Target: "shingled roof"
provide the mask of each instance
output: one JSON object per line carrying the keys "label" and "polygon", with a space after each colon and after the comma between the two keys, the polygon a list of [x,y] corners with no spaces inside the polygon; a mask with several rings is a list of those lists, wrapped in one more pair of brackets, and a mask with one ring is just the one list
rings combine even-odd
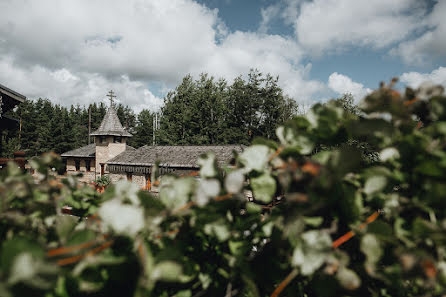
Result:
{"label": "shingled roof", "polygon": [[134,151],[124,152],[114,158],[107,161],[107,164],[114,165],[152,166],[158,161],[160,162],[160,166],[167,167],[179,167],[198,168],[197,160],[201,154],[208,152],[212,152],[215,154],[217,161],[220,165],[229,162],[233,156],[232,151],[242,152],[243,147],[239,145],[223,145],[221,146],[144,146]]}
{"label": "shingled roof", "polygon": [[[92,144],[81,147],[61,154],[61,157],[84,157],[82,158],[90,157],[94,158],[95,156],[95,143],[92,143]],[[120,154],[130,153],[134,151],[136,149],[130,146],[126,145],[126,150],[122,153]]]}
{"label": "shingled roof", "polygon": [[123,128],[115,110],[113,106],[110,106],[105,115],[98,129],[89,135],[96,136],[103,136],[107,135],[118,136],[122,136],[131,137],[132,135]]}
{"label": "shingled roof", "polygon": [[92,144],[84,146],[80,148],[75,149],[61,154],[61,157],[95,157],[95,143],[92,143]]}

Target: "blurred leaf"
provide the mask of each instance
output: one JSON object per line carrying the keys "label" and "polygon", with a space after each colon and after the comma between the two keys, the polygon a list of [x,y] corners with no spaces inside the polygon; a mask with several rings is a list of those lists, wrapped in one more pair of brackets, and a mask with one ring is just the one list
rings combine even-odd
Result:
{"label": "blurred leaf", "polygon": [[62,242],[65,242],[75,227],[78,222],[78,218],[77,218],[73,216],[65,215],[61,215],[63,216],[57,216],[55,220],[55,225],[56,231],[58,235]]}
{"label": "blurred leaf", "polygon": [[181,178],[177,178],[170,176],[164,176],[161,180],[161,184],[160,195],[161,201],[170,209],[176,209],[181,207],[185,205],[189,201],[189,197],[193,194],[196,184],[196,180],[191,177]]}
{"label": "blurred leaf", "polygon": [[348,290],[354,290],[358,289],[361,285],[361,280],[358,276],[354,271],[344,267],[341,267],[338,271],[336,276],[340,283],[342,287],[343,287]]}
{"label": "blurred leaf", "polygon": [[236,170],[232,171],[226,176],[225,181],[225,188],[228,193],[238,193],[242,188],[245,180],[245,176],[243,174],[242,170]]}
{"label": "blurred leaf", "polygon": [[376,193],[382,190],[386,187],[387,183],[387,178],[384,176],[372,176],[366,180],[364,187],[364,192],[369,195],[375,193]]}
{"label": "blurred leaf", "polygon": [[322,231],[315,231],[309,231],[303,234],[302,235],[302,241],[295,247],[292,258],[292,264],[299,267],[302,275],[310,275],[316,271],[326,260],[329,256],[329,252],[331,248],[331,240],[330,236],[326,233]]}
{"label": "blurred leaf", "polygon": [[323,222],[323,217],[303,217],[304,222],[308,225],[312,227],[316,227],[320,226]]}
{"label": "blurred leaf", "polygon": [[203,179],[199,181],[199,184],[196,193],[196,199],[197,205],[202,207],[203,206],[207,204],[211,198],[215,197],[219,194],[220,190],[220,182],[216,179]]}
{"label": "blurred leaf", "polygon": [[211,152],[207,153],[207,154],[200,156],[197,162],[197,163],[200,167],[200,176],[203,178],[209,178],[216,177],[217,173],[218,173],[216,168],[217,164],[216,163],[215,154]]}
{"label": "blurred leaf", "polygon": [[365,268],[368,273],[369,274],[373,276],[375,275],[375,267],[378,261],[379,261],[383,254],[382,248],[378,240],[374,235],[370,234],[367,234],[362,237],[361,242],[361,250],[366,256]]}
{"label": "blurred leaf", "polygon": [[244,171],[249,172],[253,170],[261,172],[263,171],[268,161],[270,153],[270,149],[266,146],[262,145],[254,145],[245,149],[239,157],[239,159],[245,167]]}
{"label": "blurred leaf", "polygon": [[42,259],[44,256],[44,251],[37,243],[33,241],[28,238],[22,237],[15,237],[2,243],[1,258],[2,270],[8,272],[11,268],[13,262],[17,256],[23,253],[27,253],[32,257],[38,259]]}
{"label": "blurred leaf", "polygon": [[209,235],[216,236],[220,242],[226,241],[230,236],[230,232],[229,231],[228,226],[220,222],[214,222],[216,223],[206,224],[204,227],[204,232]]}
{"label": "blurred leaf", "polygon": [[182,267],[178,264],[176,262],[168,261],[163,261],[155,266],[152,272],[151,277],[151,278],[155,280],[159,280],[171,282],[179,281],[182,274]]}
{"label": "blurred leaf", "polygon": [[251,178],[250,183],[253,190],[253,193],[256,200],[259,200],[266,203],[270,202],[272,198],[276,191],[276,184],[275,180],[272,176],[267,173],[264,173],[259,176]]}
{"label": "blurred leaf", "polygon": [[136,235],[140,231],[144,228],[144,213],[143,208],[121,203],[118,199],[112,199],[102,204],[98,212],[105,225],[111,228],[116,234],[120,234],[132,236]]}

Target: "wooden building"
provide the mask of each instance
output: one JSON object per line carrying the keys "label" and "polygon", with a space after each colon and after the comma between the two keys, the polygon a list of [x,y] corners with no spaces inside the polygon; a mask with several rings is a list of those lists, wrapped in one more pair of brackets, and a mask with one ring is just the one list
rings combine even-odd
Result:
{"label": "wooden building", "polygon": [[124,152],[128,152],[134,150],[134,148],[126,144],[128,138],[132,136],[129,132],[124,129],[120,122],[113,104],[111,104],[106,113],[98,129],[89,135],[94,136],[94,143],[60,154],[66,163],[66,170],[67,174],[74,174],[83,173],[81,181],[88,182],[92,182],[98,177],[108,173],[106,166],[106,162]]}
{"label": "wooden building", "polygon": [[158,166],[160,175],[168,173],[179,175],[184,175],[199,170],[199,166],[197,163],[199,156],[207,152],[212,152],[215,156],[218,164],[222,165],[226,163],[230,163],[233,158],[233,151],[240,153],[244,148],[239,145],[201,146],[150,146],[146,145],[136,150],[125,152],[106,162],[109,175],[112,181],[116,182],[118,180],[126,178],[144,189],[150,190],[152,181],[150,180],[152,171],[156,163],[159,162]]}
{"label": "wooden building", "polygon": [[83,174],[81,181],[92,182],[99,176],[108,175],[112,182],[125,179],[135,183],[143,189],[150,189],[151,182],[150,177],[155,164],[159,161],[160,174],[172,173],[182,175],[199,169],[197,162],[200,155],[207,152],[213,152],[220,165],[231,161],[234,151],[241,152],[244,148],[239,145],[205,146],[151,146],[147,145],[137,149],[127,145],[127,139],[132,136],[121,124],[112,103],[109,108],[99,128],[89,135],[94,136],[94,143],[83,147],[66,152],[61,155],[65,160],[67,174]]}
{"label": "wooden building", "polygon": [[[3,131],[8,130],[15,129],[19,129],[19,120],[8,116],[5,114],[19,104],[24,102],[26,99],[26,97],[0,84],[0,136],[3,137]],[[2,139],[0,138],[0,156],[2,155]]]}

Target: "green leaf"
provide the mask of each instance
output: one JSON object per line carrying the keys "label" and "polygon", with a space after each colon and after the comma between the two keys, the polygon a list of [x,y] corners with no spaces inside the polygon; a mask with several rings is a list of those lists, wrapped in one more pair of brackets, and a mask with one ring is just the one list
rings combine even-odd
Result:
{"label": "green leaf", "polygon": [[203,178],[209,178],[216,177],[217,173],[217,165],[215,157],[215,153],[209,152],[199,157],[197,163],[200,167],[200,176]]}
{"label": "green leaf", "polygon": [[446,172],[444,169],[439,166],[439,162],[437,160],[433,160],[425,159],[422,163],[417,166],[414,170],[419,173],[429,176],[441,178],[445,176]]}
{"label": "green leaf", "polygon": [[180,280],[181,279],[182,271],[182,267],[178,263],[171,261],[163,261],[156,265],[153,270],[151,276],[152,280],[159,280],[171,282],[175,282]]}
{"label": "green leaf", "polygon": [[271,149],[264,145],[254,145],[245,149],[239,157],[239,161],[245,166],[244,171],[249,172],[253,170],[258,171],[263,171],[265,167],[268,162]]}
{"label": "green leaf", "polygon": [[172,209],[176,209],[181,207],[185,205],[189,200],[189,198],[194,192],[196,184],[196,180],[193,177],[177,178],[170,176],[165,176],[161,178],[161,183],[160,196],[161,200],[168,208]]}
{"label": "green leaf", "polygon": [[134,183],[129,182],[125,180],[121,180],[115,184],[115,197],[121,200],[126,200],[130,201],[133,205],[140,205],[140,201],[137,194],[139,190],[139,187]]}
{"label": "green leaf", "polygon": [[[53,286],[53,282],[56,278],[58,270],[57,266],[45,263],[39,258],[34,257],[31,253],[26,252],[20,254],[16,257],[14,259],[9,278],[8,283],[12,285],[19,283],[24,283],[35,288],[45,289],[49,289]],[[52,276],[52,280],[44,278],[43,276]]]}
{"label": "green leaf", "polygon": [[383,251],[381,246],[378,240],[374,235],[371,234],[367,234],[362,237],[361,241],[361,245],[360,249],[366,256],[365,268],[368,273],[369,274],[373,276],[375,273],[375,267],[377,263],[383,255]]}
{"label": "green leaf", "polygon": [[330,255],[331,245],[332,244],[330,236],[326,232],[313,230],[302,234],[302,239],[296,247],[295,247],[292,258],[292,262],[293,266],[299,267],[302,275],[309,275],[313,274],[316,270],[322,266],[322,265]]}
{"label": "green leaf", "polygon": [[68,237],[74,229],[75,228],[77,223],[78,223],[78,218],[73,216],[65,215],[59,215],[61,216],[56,216],[55,223],[55,228],[58,235],[62,242],[65,242]]}
{"label": "green leaf", "polygon": [[204,231],[206,234],[216,236],[219,241],[222,242],[227,240],[230,236],[230,232],[228,226],[223,223],[217,222],[213,223],[207,224],[204,227]]}
{"label": "green leaf", "polygon": [[243,249],[242,248],[244,244],[244,242],[240,241],[232,241],[232,240],[228,242],[229,248],[232,255],[238,256],[242,254],[243,253]]}
{"label": "green leaf", "polygon": [[259,176],[252,178],[251,177],[250,183],[253,190],[253,193],[256,200],[258,200],[262,201],[266,203],[271,202],[272,198],[276,191],[276,181],[270,174],[264,173]]}
{"label": "green leaf", "polygon": [[242,170],[236,170],[232,171],[228,174],[227,175],[224,182],[225,188],[228,193],[236,193],[240,192],[243,187],[244,181],[245,181],[245,177]]}
{"label": "green leaf", "polygon": [[184,290],[180,291],[173,296],[175,297],[191,297],[192,295],[192,294],[191,290]]}
{"label": "green leaf", "polygon": [[102,204],[98,212],[104,223],[107,226],[117,234],[127,235],[134,236],[140,231],[144,228],[144,211],[142,207],[135,206],[128,204],[123,204],[120,200],[115,198],[106,202]]}
{"label": "green leaf", "polygon": [[323,217],[303,217],[304,222],[308,225],[312,227],[316,227],[320,226],[323,222]]}
{"label": "green leaf", "polygon": [[392,147],[390,147],[382,150],[379,155],[381,162],[385,162],[391,160],[398,159],[400,156],[399,152],[396,148]]}
{"label": "green leaf", "polygon": [[211,198],[215,197],[219,194],[220,190],[220,182],[216,179],[202,179],[199,183],[196,193],[195,198],[198,206],[202,207],[208,203]]}
{"label": "green leaf", "polygon": [[364,187],[364,192],[369,195],[372,194],[382,191],[386,186],[387,184],[387,178],[384,176],[372,176],[366,180]]}
{"label": "green leaf", "polygon": [[42,259],[44,256],[44,250],[36,242],[24,237],[15,237],[11,239],[4,242],[2,246],[1,262],[2,266],[1,266],[3,271],[8,272],[11,267],[15,257],[23,253],[27,253],[34,258],[38,259]]}
{"label": "green leaf", "polygon": [[86,230],[82,230],[76,231],[70,234],[66,244],[68,246],[81,244],[89,241],[97,239],[97,235],[93,230],[87,229]]}
{"label": "green leaf", "polygon": [[212,282],[212,279],[209,274],[199,273],[198,277],[202,285],[203,289],[205,289],[206,290]]}
{"label": "green leaf", "polygon": [[341,286],[348,290],[355,290],[361,286],[361,280],[357,274],[354,271],[344,267],[341,267],[338,271],[336,276]]}

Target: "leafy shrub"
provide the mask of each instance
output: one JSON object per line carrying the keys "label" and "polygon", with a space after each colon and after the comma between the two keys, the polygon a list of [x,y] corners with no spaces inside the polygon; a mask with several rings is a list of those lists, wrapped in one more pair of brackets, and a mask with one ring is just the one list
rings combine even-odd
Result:
{"label": "leafy shrub", "polygon": [[[279,143],[259,140],[236,157],[236,166],[217,168],[215,157],[211,154],[200,157],[201,178],[162,176],[159,197],[155,197],[126,182],[111,185],[99,199],[85,200],[87,208],[84,219],[60,215],[60,207],[74,197],[89,197],[91,188],[78,186],[74,178],[58,183],[52,176],[45,176],[39,184],[34,184],[29,176],[10,166],[2,174],[0,180],[1,205],[0,222],[1,255],[0,296],[280,296],[438,296],[446,292],[446,98],[441,87],[423,87],[417,90],[407,89],[403,95],[392,89],[392,82],[363,99],[361,115],[347,112],[335,102],[315,105],[307,115],[297,117],[277,130]],[[373,163],[366,160],[358,147],[347,144],[350,139],[366,142],[379,152],[379,158]],[[244,193],[247,189],[253,192],[253,202],[248,202]],[[34,164],[44,174],[43,164]],[[322,144],[330,149],[316,151]]]}
{"label": "leafy shrub", "polygon": [[106,187],[106,186],[110,185],[111,182],[109,177],[108,175],[104,175],[99,177],[98,177],[93,181],[93,185],[99,187]]}

